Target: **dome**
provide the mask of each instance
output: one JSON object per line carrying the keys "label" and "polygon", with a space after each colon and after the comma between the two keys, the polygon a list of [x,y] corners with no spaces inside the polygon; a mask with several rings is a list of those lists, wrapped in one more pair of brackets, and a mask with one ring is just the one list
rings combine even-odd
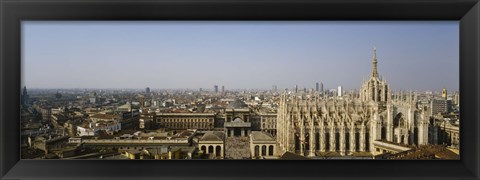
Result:
{"label": "dome", "polygon": [[237,99],[237,100],[234,101],[228,104],[227,108],[230,109],[241,109],[249,107],[242,101]]}
{"label": "dome", "polygon": [[236,118],[231,122],[244,122],[242,119],[237,117],[238,118]]}

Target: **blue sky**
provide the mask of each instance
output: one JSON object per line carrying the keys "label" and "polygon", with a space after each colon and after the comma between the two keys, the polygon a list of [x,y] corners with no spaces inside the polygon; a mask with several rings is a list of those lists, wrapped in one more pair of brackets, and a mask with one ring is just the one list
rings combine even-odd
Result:
{"label": "blue sky", "polygon": [[394,90],[432,90],[437,91],[444,87],[450,90],[459,90],[459,30],[458,21],[369,21],[342,22],[330,21],[278,21],[274,22],[262,21],[185,21],[103,22],[23,21],[22,26],[22,79],[24,84],[32,88],[182,88],[212,88],[215,84],[229,88],[260,88],[269,89],[276,84],[279,89],[291,88],[296,84],[300,87],[314,88],[316,82],[323,82],[325,88],[334,88],[341,85],[346,89],[359,89],[363,79],[369,77],[374,46],[377,47],[378,70]]}

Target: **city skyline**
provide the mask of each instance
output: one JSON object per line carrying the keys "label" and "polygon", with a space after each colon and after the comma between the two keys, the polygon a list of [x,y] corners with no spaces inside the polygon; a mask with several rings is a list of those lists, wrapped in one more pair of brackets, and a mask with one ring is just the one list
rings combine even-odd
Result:
{"label": "city skyline", "polygon": [[438,91],[444,87],[452,91],[458,91],[459,83],[459,51],[458,22],[301,22],[38,22],[28,21],[22,23],[22,66],[23,84],[31,88],[92,88],[105,89],[112,88],[193,89],[203,88],[212,89],[214,85],[225,86],[225,90],[234,89],[271,89],[273,84],[280,90],[291,89],[297,84],[299,89],[315,89],[315,83],[322,82],[325,89],[334,89],[340,85],[346,90],[357,89],[370,73],[374,45],[377,49],[378,66],[379,72],[395,90],[411,89],[425,91]]}

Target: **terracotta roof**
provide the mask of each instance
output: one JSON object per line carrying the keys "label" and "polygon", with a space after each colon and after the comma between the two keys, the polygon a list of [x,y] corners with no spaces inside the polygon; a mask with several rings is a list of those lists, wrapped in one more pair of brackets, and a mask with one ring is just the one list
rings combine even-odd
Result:
{"label": "terracotta roof", "polygon": [[185,137],[189,137],[194,133],[191,131],[186,130],[181,132],[180,132],[176,134],[176,136]]}
{"label": "terracotta roof", "polygon": [[91,115],[90,118],[103,119],[112,119],[119,118],[119,117],[118,115],[106,114],[93,114],[95,115]]}

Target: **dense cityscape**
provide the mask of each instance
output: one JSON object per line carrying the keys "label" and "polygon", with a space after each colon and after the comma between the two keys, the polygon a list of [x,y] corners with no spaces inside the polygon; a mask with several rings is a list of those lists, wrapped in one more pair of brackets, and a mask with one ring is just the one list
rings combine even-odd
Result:
{"label": "dense cityscape", "polygon": [[359,82],[359,88],[348,90],[336,85],[325,85],[319,80],[304,88],[293,84],[291,88],[279,89],[273,84],[271,89],[230,89],[222,85],[208,85],[213,88],[183,89],[151,89],[145,86],[134,89],[29,89],[28,84],[21,90],[21,158],[26,159],[238,159],[418,159],[460,159],[459,116],[459,92],[452,92],[439,85],[432,91],[423,91],[391,89],[390,86],[377,70],[376,50],[374,49],[370,77],[363,82]]}

